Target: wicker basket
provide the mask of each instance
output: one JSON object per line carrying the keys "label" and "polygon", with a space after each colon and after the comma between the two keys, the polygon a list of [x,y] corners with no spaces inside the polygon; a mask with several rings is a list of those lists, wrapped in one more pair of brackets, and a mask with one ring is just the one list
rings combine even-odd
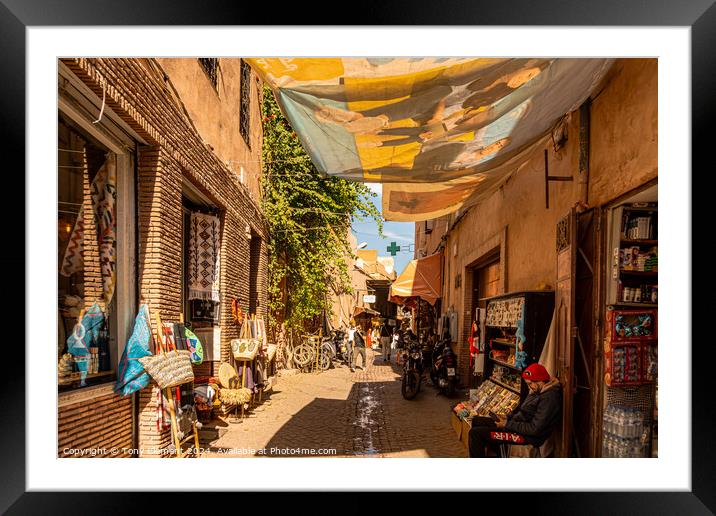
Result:
{"label": "wicker basket", "polygon": [[149,374],[162,389],[176,386],[191,382],[194,380],[193,370],[191,364],[190,352],[186,350],[175,351],[139,358],[139,360]]}

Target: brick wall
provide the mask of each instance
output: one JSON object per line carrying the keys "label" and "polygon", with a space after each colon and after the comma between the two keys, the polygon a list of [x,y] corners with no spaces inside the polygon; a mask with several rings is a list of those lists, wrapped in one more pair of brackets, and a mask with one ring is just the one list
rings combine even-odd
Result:
{"label": "brick wall", "polygon": [[[204,142],[189,118],[180,98],[170,92],[163,76],[153,69],[150,59],[97,59],[62,59],[62,61],[101,99],[104,91],[107,106],[151,145],[139,148],[137,188],[139,246],[138,285],[141,301],[149,304],[152,313],[158,310],[165,321],[178,321],[182,306],[181,287],[182,183],[187,180],[220,210],[222,223],[220,297],[221,359],[228,360],[231,339],[238,337],[239,330],[231,319],[231,298],[237,298],[245,312],[248,308],[249,287],[250,242],[246,237],[246,227],[261,238],[257,295],[259,315],[266,315],[267,295],[267,227],[257,202],[236,176]],[[151,385],[139,394],[138,444],[145,456],[170,444],[170,431],[159,433],[156,426],[157,390]],[[220,362],[210,362],[194,368],[198,377],[216,373]],[[117,420],[114,425],[108,420],[107,427],[122,425],[131,432],[131,421]],[[252,147],[261,145],[260,132]]]}
{"label": "brick wall", "polygon": [[[67,449],[110,449],[114,447],[128,449],[132,449],[132,406],[131,397],[120,397],[115,394],[111,393],[96,398],[62,406],[58,410],[58,457],[87,457],[91,455],[81,455],[70,453],[66,453]],[[127,457],[131,455],[125,452],[113,457]]]}
{"label": "brick wall", "polygon": [[168,447],[171,443],[171,430],[159,432],[157,428],[157,411],[159,395],[159,389],[156,385],[150,384],[151,385],[141,391],[139,397],[139,407],[138,428],[140,457],[155,457],[160,456],[159,451]]}

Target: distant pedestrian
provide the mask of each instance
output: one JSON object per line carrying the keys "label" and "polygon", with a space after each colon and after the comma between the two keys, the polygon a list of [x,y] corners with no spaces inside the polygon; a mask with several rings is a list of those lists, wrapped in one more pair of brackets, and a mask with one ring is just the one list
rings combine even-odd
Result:
{"label": "distant pedestrian", "polygon": [[398,344],[400,337],[398,328],[394,328],[393,331],[391,346],[391,350],[395,350],[398,346]]}
{"label": "distant pedestrian", "polygon": [[365,370],[367,365],[366,350],[366,344],[360,328],[355,327],[353,351],[352,356],[351,371],[354,372],[356,367],[358,354],[362,357],[362,364],[361,369]]}
{"label": "distant pedestrian", "polygon": [[347,347],[347,351],[349,359],[349,362],[351,366],[351,370],[353,370],[353,353],[355,340],[356,326],[355,320],[351,320],[348,331]]}
{"label": "distant pedestrian", "polygon": [[387,320],[385,320],[382,325],[380,329],[380,342],[381,344],[383,361],[385,362],[390,360],[391,353],[390,342],[390,331],[387,324]]}

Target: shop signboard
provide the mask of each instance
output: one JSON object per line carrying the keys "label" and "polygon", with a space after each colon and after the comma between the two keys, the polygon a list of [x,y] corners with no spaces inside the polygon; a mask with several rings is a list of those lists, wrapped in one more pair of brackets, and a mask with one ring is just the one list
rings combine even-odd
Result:
{"label": "shop signboard", "polygon": [[376,296],[374,295],[363,295],[363,302],[366,303],[375,303],[376,299]]}

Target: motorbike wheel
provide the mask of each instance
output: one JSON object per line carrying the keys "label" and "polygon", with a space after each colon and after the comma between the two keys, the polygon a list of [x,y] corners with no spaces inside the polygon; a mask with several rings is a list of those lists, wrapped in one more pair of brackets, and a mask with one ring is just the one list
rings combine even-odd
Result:
{"label": "motorbike wheel", "polygon": [[453,397],[455,393],[455,383],[451,381],[448,381],[448,385],[445,389],[445,395],[449,398]]}
{"label": "motorbike wheel", "polygon": [[430,378],[431,382],[434,387],[439,388],[437,373],[435,371],[431,371],[430,374]]}
{"label": "motorbike wheel", "polygon": [[321,346],[323,354],[328,354],[331,360],[334,360],[336,357],[335,349],[330,341],[324,341]]}
{"label": "motorbike wheel", "polygon": [[408,400],[412,400],[417,395],[419,388],[419,376],[417,371],[410,370],[406,372],[403,376],[401,389],[401,393],[404,399]]}

